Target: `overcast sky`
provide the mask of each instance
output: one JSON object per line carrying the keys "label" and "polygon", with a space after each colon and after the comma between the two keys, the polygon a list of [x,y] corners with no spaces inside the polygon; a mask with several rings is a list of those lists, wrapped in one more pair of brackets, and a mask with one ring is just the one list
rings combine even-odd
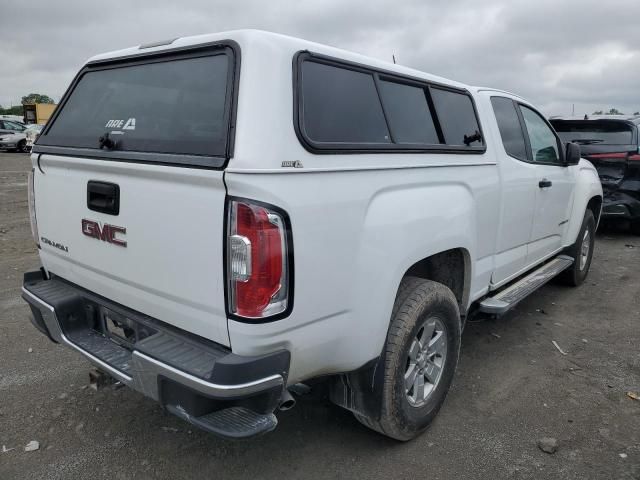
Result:
{"label": "overcast sky", "polygon": [[97,53],[168,38],[243,28],[258,28],[300,37],[388,60],[395,54],[398,63],[470,84],[495,87],[515,92],[534,102],[547,114],[570,114],[574,103],[576,115],[614,107],[626,113],[640,111],[640,1],[636,0],[316,0],[281,1],[277,0],[135,0],[111,0],[104,2],[85,0],[15,0],[0,9],[0,105],[18,104],[22,95],[32,92],[48,94],[58,101],[76,72],[87,58]]}

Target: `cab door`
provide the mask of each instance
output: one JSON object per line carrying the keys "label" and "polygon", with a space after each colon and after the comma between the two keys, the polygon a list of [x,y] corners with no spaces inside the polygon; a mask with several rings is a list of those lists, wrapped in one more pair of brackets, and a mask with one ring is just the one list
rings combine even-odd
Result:
{"label": "cab door", "polygon": [[533,265],[561,249],[565,230],[568,226],[572,203],[575,183],[572,169],[566,166],[562,152],[562,144],[558,136],[543,116],[530,107],[519,103],[519,111],[526,135],[528,154],[534,168],[536,187],[535,208],[527,255],[527,265]]}
{"label": "cab door", "polygon": [[511,98],[500,95],[492,95],[490,99],[496,122],[496,129],[491,121],[490,126],[494,133],[496,153],[501,179],[501,194],[500,217],[494,260],[494,267],[491,282],[495,287],[506,282],[523,271],[526,267],[527,253],[535,210],[537,168],[529,160],[524,131],[519,115],[516,102]]}

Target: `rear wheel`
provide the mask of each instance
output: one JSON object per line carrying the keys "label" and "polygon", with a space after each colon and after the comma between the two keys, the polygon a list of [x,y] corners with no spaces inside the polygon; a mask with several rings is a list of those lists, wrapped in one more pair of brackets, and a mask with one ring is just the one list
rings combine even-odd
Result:
{"label": "rear wheel", "polygon": [[451,384],[458,360],[461,333],[460,316],[457,301],[450,289],[440,283],[407,276],[402,282],[395,303],[384,352],[384,382],[379,394],[380,411],[378,420],[356,414],[356,418],[366,426],[395,439],[405,441],[412,439],[424,431],[435,417],[443,403]]}
{"label": "rear wheel", "polygon": [[21,153],[26,153],[27,151],[26,140],[22,140],[18,142],[16,150]]}
{"label": "rear wheel", "polygon": [[636,235],[640,235],[640,219],[636,219],[636,220],[631,221],[631,226],[630,224],[631,230],[631,232]]}
{"label": "rear wheel", "polygon": [[574,286],[578,286],[584,281],[588,274],[593,255],[595,240],[595,219],[591,210],[586,210],[582,225],[575,243],[568,250],[567,254],[574,258],[574,262],[571,267],[566,270],[560,275],[560,279],[565,283]]}

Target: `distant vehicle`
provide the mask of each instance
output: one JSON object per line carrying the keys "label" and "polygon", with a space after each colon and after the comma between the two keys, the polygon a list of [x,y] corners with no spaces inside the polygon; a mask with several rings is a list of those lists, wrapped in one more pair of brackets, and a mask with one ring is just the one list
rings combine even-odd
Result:
{"label": "distant vehicle", "polygon": [[30,151],[34,143],[39,136],[44,126],[45,125],[39,125],[35,124],[33,125],[29,125],[24,132],[26,136],[26,148]]}
{"label": "distant vehicle", "polygon": [[582,156],[591,162],[598,170],[604,193],[602,219],[629,220],[633,232],[640,236],[640,116],[608,115],[607,116],[575,117],[555,117],[549,120],[564,142],[580,143]]}
{"label": "distant vehicle", "polygon": [[0,135],[7,133],[13,133],[22,132],[27,128],[24,124],[17,122],[4,119],[0,119]]}
{"label": "distant vehicle", "polygon": [[27,141],[25,131],[22,132],[0,133],[0,149],[12,150],[24,153],[30,151],[27,147]]}
{"label": "distant vehicle", "polygon": [[0,149],[16,150],[22,152],[27,152],[26,142],[25,125],[17,122],[4,119],[0,119]]}

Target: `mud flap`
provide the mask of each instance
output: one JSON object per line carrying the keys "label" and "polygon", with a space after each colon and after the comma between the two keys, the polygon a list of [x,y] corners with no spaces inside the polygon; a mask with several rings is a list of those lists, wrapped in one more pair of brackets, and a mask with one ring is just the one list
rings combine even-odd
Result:
{"label": "mud flap", "polygon": [[382,392],[384,369],[384,358],[381,356],[368,362],[362,367],[354,371],[338,375],[333,378],[330,387],[330,400],[335,404],[350,411],[377,421],[380,417],[382,406]]}

